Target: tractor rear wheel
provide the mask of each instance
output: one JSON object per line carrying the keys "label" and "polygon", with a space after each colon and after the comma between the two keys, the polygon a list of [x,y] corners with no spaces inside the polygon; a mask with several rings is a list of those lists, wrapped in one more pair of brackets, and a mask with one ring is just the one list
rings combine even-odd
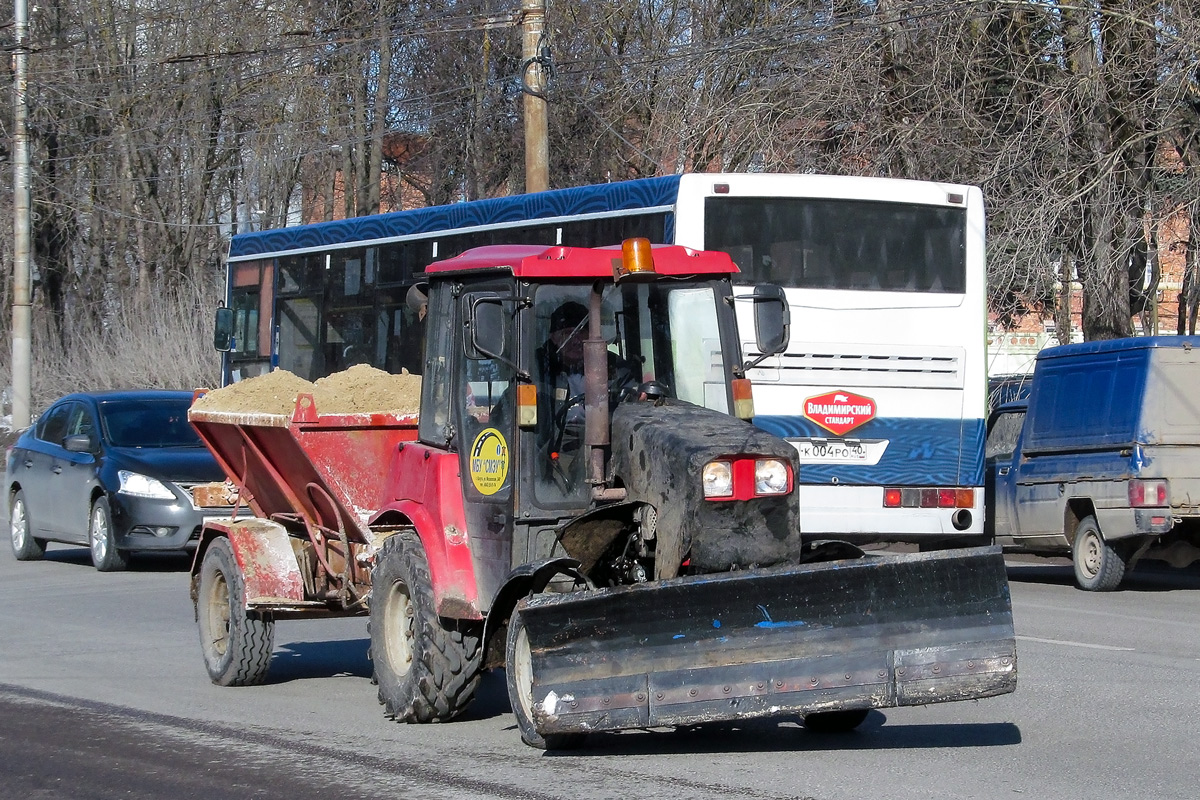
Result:
{"label": "tractor rear wheel", "polygon": [[380,549],[372,575],[372,590],[370,606],[370,650],[378,696],[387,716],[397,721],[421,723],[448,721],[461,714],[473,699],[480,677],[480,638],[477,624],[444,620],[437,616],[427,558],[415,532],[403,531],[390,536]]}
{"label": "tractor rear wheel", "polygon": [[203,657],[212,682],[222,686],[243,686],[261,684],[267,676],[273,646],[274,620],[245,609],[245,583],[228,539],[221,537],[213,541],[204,555],[200,570],[196,612]]}

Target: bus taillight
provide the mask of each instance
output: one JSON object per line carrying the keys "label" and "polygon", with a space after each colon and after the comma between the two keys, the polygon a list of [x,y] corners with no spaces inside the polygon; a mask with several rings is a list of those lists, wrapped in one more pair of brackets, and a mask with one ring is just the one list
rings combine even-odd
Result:
{"label": "bus taillight", "polygon": [[975,490],[953,487],[935,487],[913,488],[885,487],[883,498],[883,506],[887,508],[966,508],[974,508]]}

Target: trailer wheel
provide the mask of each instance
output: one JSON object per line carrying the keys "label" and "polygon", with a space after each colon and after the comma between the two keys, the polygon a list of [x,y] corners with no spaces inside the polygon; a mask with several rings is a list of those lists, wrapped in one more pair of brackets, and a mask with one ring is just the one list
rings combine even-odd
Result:
{"label": "trailer wheel", "polygon": [[213,683],[223,686],[243,686],[260,684],[266,679],[273,647],[274,620],[245,609],[245,587],[243,577],[228,539],[220,537],[213,541],[204,555],[200,570],[197,604],[197,619],[203,656],[208,673]]}
{"label": "trailer wheel", "polygon": [[1089,515],[1079,522],[1072,547],[1072,552],[1075,577],[1080,588],[1090,591],[1111,591],[1116,589],[1123,579],[1126,568],[1125,556],[1120,549],[1104,539],[1094,516]]}
{"label": "trailer wheel", "polygon": [[125,570],[128,566],[128,553],[117,548],[112,528],[110,507],[106,497],[101,496],[96,499],[91,508],[89,527],[89,544],[91,557],[94,567],[100,572],[112,572]]}
{"label": "trailer wheel", "polygon": [[45,551],[45,541],[34,538],[31,534],[30,523],[22,490],[17,490],[11,497],[9,510],[11,543],[14,554],[18,561],[30,561],[42,558]]}
{"label": "trailer wheel", "polygon": [[554,734],[542,735],[537,732],[533,722],[533,701],[531,653],[527,632],[519,609],[514,609],[509,621],[506,644],[506,680],[510,702],[523,742],[532,747],[544,750],[563,750],[576,748],[583,742],[584,734]]}
{"label": "trailer wheel", "polygon": [[838,734],[851,732],[864,722],[869,713],[869,709],[852,709],[835,711],[810,713],[804,716],[803,721],[806,729],[816,734]]}
{"label": "trailer wheel", "polygon": [[398,721],[413,723],[442,722],[450,720],[462,713],[472,700],[480,678],[480,637],[475,625],[463,631],[443,622],[436,612],[428,563],[418,537],[412,531],[403,531],[387,538],[378,554],[372,576],[372,594],[370,606],[370,652],[379,699],[387,716]]}

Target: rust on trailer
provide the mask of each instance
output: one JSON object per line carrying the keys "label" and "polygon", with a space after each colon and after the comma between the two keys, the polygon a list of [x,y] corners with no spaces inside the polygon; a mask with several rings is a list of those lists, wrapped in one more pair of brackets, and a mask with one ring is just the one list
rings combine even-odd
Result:
{"label": "rust on trailer", "polygon": [[245,583],[245,604],[247,608],[254,608],[266,602],[284,599],[291,601],[305,601],[304,583],[296,556],[286,529],[278,523],[259,519],[243,519],[223,526],[231,544]]}

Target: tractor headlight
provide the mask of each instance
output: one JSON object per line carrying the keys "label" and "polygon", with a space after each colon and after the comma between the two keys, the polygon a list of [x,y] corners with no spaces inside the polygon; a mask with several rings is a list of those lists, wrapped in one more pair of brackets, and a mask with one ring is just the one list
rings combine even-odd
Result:
{"label": "tractor headlight", "polygon": [[176,496],[163,483],[154,478],[130,471],[120,470],[118,474],[120,484],[119,493],[148,498],[174,500]]}
{"label": "tractor headlight", "polygon": [[772,495],[785,494],[788,490],[788,468],[784,461],[777,459],[758,459],[755,463],[755,495]]}
{"label": "tractor headlight", "polygon": [[732,464],[727,461],[713,461],[704,466],[702,476],[704,496],[708,498],[723,497],[730,497],[733,493],[733,475]]}

